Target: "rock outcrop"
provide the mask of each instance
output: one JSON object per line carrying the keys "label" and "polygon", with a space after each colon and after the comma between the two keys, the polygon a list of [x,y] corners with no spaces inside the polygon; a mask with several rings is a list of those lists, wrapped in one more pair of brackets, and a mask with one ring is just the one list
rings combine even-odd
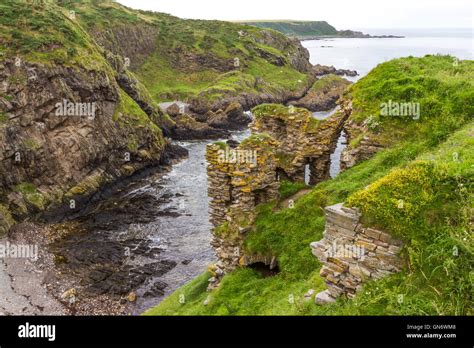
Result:
{"label": "rock outcrop", "polygon": [[356,209],[344,207],[342,203],[332,206],[326,207],[326,226],[323,239],[317,242],[311,243],[312,252],[323,265],[319,274],[325,279],[328,289],[316,295],[316,302],[321,304],[334,301],[338,297],[342,295],[352,298],[365,282],[375,279],[379,279],[393,273],[400,271],[403,266],[403,260],[399,255],[403,245],[402,241],[395,238],[388,233],[371,228],[364,227],[360,222],[360,215]]}
{"label": "rock outcrop", "polygon": [[207,123],[202,122],[198,121],[189,114],[179,114],[172,118],[174,124],[171,129],[171,137],[176,140],[203,139],[217,139],[226,138],[230,136],[230,132],[227,130],[213,127]]}
{"label": "rock outcrop", "polygon": [[294,106],[307,108],[311,111],[326,111],[335,108],[338,100],[346,89],[351,83],[351,82],[343,78],[338,77],[334,75],[327,75],[316,81],[312,87],[304,97],[295,101],[291,101],[289,104]]}
{"label": "rock outcrop", "polygon": [[316,76],[320,76],[332,74],[342,76],[347,76],[354,77],[358,75],[357,71],[353,70],[341,69],[337,69],[333,66],[327,66],[319,64],[315,64],[312,68],[311,72]]}
{"label": "rock outcrop", "polygon": [[[245,90],[237,95],[231,91],[210,89],[202,92],[196,97],[189,98],[190,109],[195,113],[200,114],[204,114],[210,111],[225,110],[233,103],[239,103],[245,110],[249,110],[258,105],[266,103],[285,103],[292,100],[297,100],[305,96],[313,84],[316,79],[313,75],[309,75],[306,81],[300,81],[300,87],[293,91],[287,90],[282,88],[269,90],[267,83],[260,78],[256,78],[252,86],[248,86],[249,90]],[[221,98],[210,101],[208,95],[216,92],[222,94]],[[256,91],[251,91],[255,87]],[[256,90],[262,89],[260,92]]]}
{"label": "rock outcrop", "polygon": [[160,162],[167,145],[158,126],[137,106],[133,100],[106,71],[94,71],[57,65],[53,67],[20,60],[7,60],[0,64],[0,84],[3,89],[0,98],[0,114],[6,118],[0,124],[0,212],[4,226],[11,226],[13,220],[20,220],[26,216],[59,206],[69,207],[71,199],[90,195],[105,184],[130,175],[143,168]]}
{"label": "rock outcrop", "polygon": [[208,111],[205,116],[206,120],[206,123],[215,128],[220,128],[228,130],[234,130],[245,129],[252,120],[251,116],[244,113],[244,110],[240,104],[236,102],[231,102],[224,111],[220,109],[215,112],[211,111]]}
{"label": "rock outcrop", "polygon": [[97,28],[91,30],[90,32],[98,44],[108,51],[127,59],[127,65],[133,70],[142,65],[149,56],[153,53],[157,46],[157,38],[159,33],[155,26],[147,23],[138,23],[134,24],[129,23],[118,26],[108,26],[106,30],[101,30]]}

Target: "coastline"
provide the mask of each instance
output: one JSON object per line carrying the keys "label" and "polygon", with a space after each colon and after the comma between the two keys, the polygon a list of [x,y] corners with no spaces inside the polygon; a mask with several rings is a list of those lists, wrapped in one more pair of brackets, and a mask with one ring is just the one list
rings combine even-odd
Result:
{"label": "coastline", "polygon": [[362,35],[360,36],[320,36],[300,37],[296,37],[301,41],[323,40],[328,39],[354,39],[358,38],[367,39],[389,39],[406,38],[405,36],[389,35],[384,35],[370,36],[372,35],[365,36],[367,35]]}

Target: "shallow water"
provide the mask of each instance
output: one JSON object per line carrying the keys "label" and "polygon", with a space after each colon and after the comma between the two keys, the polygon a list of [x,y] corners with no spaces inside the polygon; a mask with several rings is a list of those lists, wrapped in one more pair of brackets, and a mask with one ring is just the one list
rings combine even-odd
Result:
{"label": "shallow water", "polygon": [[[203,141],[177,142],[189,152],[189,157],[172,166],[171,170],[165,173],[156,173],[144,178],[137,180],[111,197],[100,202],[85,215],[67,224],[72,232],[68,237],[51,246],[53,252],[68,261],[60,265],[67,274],[73,274],[80,280],[87,294],[91,296],[105,294],[126,296],[133,290],[138,295],[136,305],[131,309],[133,314],[139,314],[157,304],[166,296],[204,271],[215,258],[214,252],[210,244],[211,238],[211,225],[209,221],[205,152],[207,144],[214,141]],[[233,140],[241,141],[250,135],[250,130],[232,133]]]}

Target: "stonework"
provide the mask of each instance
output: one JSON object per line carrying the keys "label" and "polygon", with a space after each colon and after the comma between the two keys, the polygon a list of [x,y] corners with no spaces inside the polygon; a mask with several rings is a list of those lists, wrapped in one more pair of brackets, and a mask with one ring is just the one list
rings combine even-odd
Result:
{"label": "stonework", "polygon": [[344,170],[352,167],[362,161],[370,158],[378,152],[383,149],[383,145],[376,140],[374,135],[370,130],[367,124],[367,120],[360,123],[354,120],[350,120],[344,124],[344,128],[347,138],[347,142],[350,144],[353,140],[360,139],[355,145],[346,147],[342,152],[341,157],[341,169]]}
{"label": "stonework", "polygon": [[[206,156],[208,164],[208,194],[211,199],[210,204],[210,220],[214,227],[212,244],[219,259],[216,265],[211,266],[210,270],[213,276],[210,281],[210,287],[216,286],[223,274],[230,272],[240,265],[246,265],[243,250],[243,243],[245,239],[245,235],[251,228],[255,215],[255,207],[261,203],[265,203],[278,198],[279,183],[276,179],[276,160],[273,150],[279,143],[267,136],[259,135],[253,135],[240,144],[237,148],[232,149],[223,144],[208,144]],[[247,152],[249,156],[239,156]],[[233,157],[231,153],[238,154]]]}
{"label": "stonework", "polygon": [[375,279],[379,279],[390,274],[400,271],[403,266],[403,261],[399,254],[402,247],[402,242],[394,238],[388,233],[374,229],[363,227],[360,222],[360,215],[356,209],[344,207],[342,203],[326,207],[326,228],[323,235],[323,239],[317,242],[311,243],[312,253],[324,264],[319,274],[325,279],[328,289],[316,295],[316,302],[322,304],[334,301],[338,297],[342,295],[353,298],[364,282]]}
{"label": "stonework", "polygon": [[292,107],[287,108],[277,105],[266,106],[263,110],[259,108],[254,110],[255,120],[250,126],[253,133],[266,133],[281,143],[276,150],[279,162],[278,167],[283,174],[293,181],[305,181],[305,165],[309,165],[310,173],[310,184],[316,184],[329,178],[330,156],[334,151],[344,123],[351,112],[351,105],[347,103],[341,105],[341,109],[325,120],[316,120],[308,110]]}
{"label": "stonework", "polygon": [[268,265],[271,269],[277,266],[277,259],[272,255],[245,255],[243,248],[246,234],[252,229],[256,213],[255,209],[258,204],[270,202],[279,198],[279,181],[282,175],[294,181],[305,181],[305,165],[309,163],[311,170],[310,184],[314,184],[329,177],[330,156],[335,147],[344,122],[350,113],[350,105],[342,105],[341,110],[325,121],[315,120],[309,110],[268,104],[254,109],[255,119],[251,126],[252,135],[236,147],[232,148],[222,143],[208,145],[206,155],[208,166],[208,194],[210,198],[210,220],[214,227],[212,244],[218,257],[218,262],[208,268],[213,276],[210,280],[210,289],[215,288],[219,283],[223,275],[241,266],[247,266],[258,262]]}

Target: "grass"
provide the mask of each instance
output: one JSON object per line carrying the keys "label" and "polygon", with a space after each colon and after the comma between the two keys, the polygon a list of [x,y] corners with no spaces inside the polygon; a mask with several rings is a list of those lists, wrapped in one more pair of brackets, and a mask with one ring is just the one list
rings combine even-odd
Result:
{"label": "grass", "polygon": [[[388,147],[371,158],[342,173],[334,179],[320,183],[294,204],[294,208],[275,211],[276,202],[259,205],[254,229],[245,240],[245,251],[250,254],[271,255],[277,256],[280,273],[272,278],[264,278],[252,269],[240,268],[226,275],[218,289],[206,292],[208,274],[204,274],[178,290],[159,305],[145,313],[149,315],[400,315],[473,315],[474,243],[471,224],[473,203],[472,186],[474,175],[474,122],[469,117],[469,110],[458,108],[448,98],[440,113],[426,107],[423,120],[382,120],[378,136],[388,136],[384,132],[391,131],[397,134]],[[381,228],[402,238],[405,244],[402,253],[406,266],[403,271],[380,280],[367,283],[352,301],[341,298],[334,304],[319,306],[304,300],[304,295],[310,288],[319,291],[326,289],[323,280],[319,275],[320,264],[311,253],[310,243],[321,239],[325,226],[324,207],[341,202],[347,202],[362,209],[364,224]],[[390,78],[390,70],[406,65],[406,74],[410,75],[415,68],[429,71],[431,76],[451,75],[447,57],[427,57],[414,60],[410,58],[384,63],[352,89],[355,106],[354,119],[362,121],[362,116],[387,98],[397,99],[389,91],[397,90]],[[461,90],[451,91],[451,97],[465,106],[469,103],[472,90],[471,63],[467,62],[466,74],[446,78],[441,84],[464,86]],[[445,89],[422,84],[419,88],[421,94],[433,100],[439,93],[442,100]],[[297,190],[284,182],[281,191],[288,195]],[[177,302],[180,293],[187,299],[184,304]],[[398,72],[397,79],[403,81],[403,75]],[[366,98],[364,90],[372,97]],[[380,71],[388,71],[387,77]]]}
{"label": "grass", "polygon": [[333,87],[337,86],[340,82],[346,81],[348,85],[349,84],[346,79],[343,78],[339,76],[333,74],[329,74],[322,77],[315,82],[311,88],[310,91],[318,92],[319,91],[324,91],[328,90]]}
{"label": "grass", "polygon": [[288,20],[286,21],[279,20],[275,21],[249,21],[245,23],[256,26],[260,28],[266,28],[278,31],[291,36],[297,36],[301,37],[306,36],[338,36],[338,31],[333,27],[324,21],[294,21]]}
{"label": "grass", "polygon": [[293,182],[285,180],[282,180],[280,183],[279,194],[280,192],[280,199],[283,200],[287,198],[292,196],[298,192],[303,189],[308,188],[308,187],[305,183],[299,182]]}
{"label": "grass", "polygon": [[93,70],[94,69],[111,71],[107,65],[98,48],[90,37],[77,22],[69,18],[69,12],[64,8],[58,6],[52,1],[27,3],[22,1],[5,0],[0,6],[1,15],[0,20],[0,37],[5,44],[3,51],[5,58],[12,58],[21,57],[27,61],[40,63],[50,66],[57,64],[69,66],[78,66]]}
{"label": "grass", "polygon": [[[260,29],[242,24],[217,21],[183,20],[166,14],[132,10],[112,1],[59,1],[47,0],[30,4],[22,1],[6,0],[1,4],[0,33],[1,51],[5,58],[13,58],[20,56],[27,60],[51,66],[55,64],[105,71],[112,77],[114,73],[103,57],[104,48],[96,44],[105,38],[107,48],[118,54],[124,54],[122,47],[127,47],[127,43],[120,42],[114,31],[121,31],[124,27],[141,28],[150,35],[149,41],[155,41],[154,51],[146,54],[134,71],[149,91],[156,102],[168,101],[176,99],[187,100],[193,97],[207,98],[211,102],[227,96],[236,96],[244,92],[253,94],[264,93],[281,94],[287,90],[293,91],[305,85],[308,76],[299,72],[292,66],[288,58],[298,50],[284,35],[274,31],[271,40]],[[227,63],[236,59],[241,63],[234,73]],[[284,62],[283,67],[272,64],[275,56]],[[181,65],[176,63],[184,56],[188,58]],[[144,42],[143,49],[150,43]],[[262,52],[266,59],[260,58]]]}

